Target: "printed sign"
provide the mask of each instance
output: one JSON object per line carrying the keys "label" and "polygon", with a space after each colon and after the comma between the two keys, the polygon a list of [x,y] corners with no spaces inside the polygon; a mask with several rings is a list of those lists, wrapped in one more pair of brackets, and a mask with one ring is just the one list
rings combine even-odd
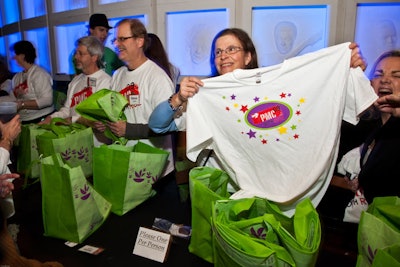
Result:
{"label": "printed sign", "polygon": [[165,261],[169,248],[171,239],[171,235],[157,231],[142,227],[140,227],[136,240],[135,246],[133,251],[133,255],[134,254],[156,261],[163,263]]}

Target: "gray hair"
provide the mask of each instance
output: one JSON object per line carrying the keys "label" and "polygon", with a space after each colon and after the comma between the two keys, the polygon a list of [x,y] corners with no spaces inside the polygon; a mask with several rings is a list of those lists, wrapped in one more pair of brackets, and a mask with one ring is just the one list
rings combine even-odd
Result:
{"label": "gray hair", "polygon": [[91,36],[80,37],[76,42],[76,46],[82,45],[83,46],[87,47],[88,53],[92,56],[98,56],[97,61],[97,65],[100,69],[104,67],[102,60],[104,50],[104,46],[97,37]]}

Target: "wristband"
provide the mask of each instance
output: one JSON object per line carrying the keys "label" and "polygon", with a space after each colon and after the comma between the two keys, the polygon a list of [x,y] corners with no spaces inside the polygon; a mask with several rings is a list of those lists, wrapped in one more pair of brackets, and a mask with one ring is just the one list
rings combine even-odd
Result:
{"label": "wristband", "polygon": [[173,95],[171,95],[168,100],[168,102],[172,110],[175,111],[182,109],[182,105],[176,106],[178,107],[173,106],[171,102],[172,100]]}
{"label": "wristband", "polygon": [[24,101],[18,101],[18,108],[20,109],[24,109],[25,104]]}

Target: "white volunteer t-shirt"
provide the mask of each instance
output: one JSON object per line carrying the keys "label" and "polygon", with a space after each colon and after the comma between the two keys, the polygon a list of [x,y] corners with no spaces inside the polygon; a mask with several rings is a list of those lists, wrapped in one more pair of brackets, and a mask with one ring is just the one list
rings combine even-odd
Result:
{"label": "white volunteer t-shirt", "polygon": [[[128,123],[148,124],[149,117],[157,105],[167,99],[174,93],[175,89],[173,83],[164,70],[152,61],[148,60],[134,70],[128,70],[126,66],[120,68],[112,75],[111,89],[124,95],[127,99],[129,104],[124,111]],[[129,140],[127,146],[133,146],[139,141],[170,152],[167,165],[161,176],[162,178],[174,170],[174,164],[171,135],[164,135],[162,136],[152,137],[148,139],[133,140]]]}
{"label": "white volunteer t-shirt", "polygon": [[349,69],[351,52],[348,42],[287,60],[280,65],[250,70],[239,70],[217,77],[203,80],[204,85],[194,97],[189,100],[187,115],[187,155],[190,160],[195,161],[200,152],[207,147],[214,150],[224,168],[241,190],[235,193],[232,197],[239,198],[257,196],[282,204],[282,209],[291,214],[297,202],[306,197],[310,197],[316,207],[326,190],[335,167],[339,142],[341,122],[345,120],[356,125],[358,121],[358,115],[372,104],[377,98],[369,81],[360,68]]}
{"label": "white volunteer t-shirt", "polygon": [[[81,102],[88,98],[89,96],[102,89],[110,89],[111,80],[111,76],[106,73],[103,69],[101,69],[90,75],[88,75],[81,73],[73,78],[68,87],[66,100],[63,106],[60,110],[51,114],[51,118],[67,118],[71,117],[72,122],[76,122],[81,116],[76,112],[76,106]],[[97,147],[103,144],[104,138],[100,133],[100,138],[96,132],[94,132],[94,146]]]}
{"label": "white volunteer t-shirt", "polygon": [[74,77],[72,81],[68,85],[67,97],[63,107],[58,111],[53,113],[50,117],[54,117],[67,118],[72,117],[72,121],[75,122],[79,119],[80,115],[76,112],[75,108],[79,103],[88,98],[88,97],[101,89],[110,89],[111,77],[102,69],[101,69],[90,75],[86,75],[82,73]]}

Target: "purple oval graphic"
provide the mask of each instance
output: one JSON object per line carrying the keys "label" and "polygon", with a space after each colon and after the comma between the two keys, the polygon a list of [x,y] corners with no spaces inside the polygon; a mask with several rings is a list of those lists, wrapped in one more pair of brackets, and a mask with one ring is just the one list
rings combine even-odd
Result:
{"label": "purple oval graphic", "polygon": [[264,129],[268,129],[275,128],[287,122],[292,116],[292,108],[285,103],[279,102],[263,102],[249,109],[245,115],[246,122],[251,126],[257,128]]}

